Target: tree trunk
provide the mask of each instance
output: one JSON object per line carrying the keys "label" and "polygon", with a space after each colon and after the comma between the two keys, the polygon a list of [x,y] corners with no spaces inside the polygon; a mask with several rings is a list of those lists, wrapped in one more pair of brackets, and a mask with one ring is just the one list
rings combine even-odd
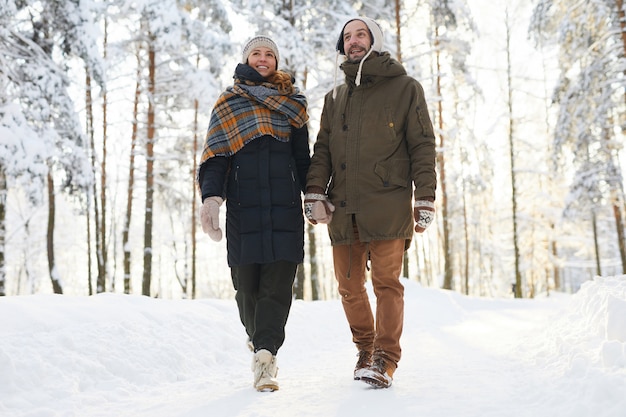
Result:
{"label": "tree trunk", "polygon": [[469,244],[470,246],[469,237],[468,223],[467,212],[467,207],[466,196],[465,181],[463,178],[462,183],[463,186],[462,191],[462,199],[463,221],[465,251],[464,255],[465,259],[464,266],[464,286],[465,294],[469,296],[469,264],[470,260],[469,251]]}
{"label": "tree trunk", "polygon": [[7,186],[5,167],[0,163],[0,296],[6,296],[6,266],[5,262],[6,240],[6,216]]}
{"label": "tree trunk", "polygon": [[[96,283],[96,292],[99,293],[105,291],[104,283],[105,271],[102,255],[102,242],[99,235],[101,231],[100,224],[99,204],[98,201],[96,167],[97,164],[95,150],[95,144],[93,124],[93,102],[91,96],[91,79],[88,74],[86,78],[87,86],[86,84],[87,118],[87,132],[89,139],[89,149],[91,160],[91,164],[93,180],[91,194],[89,198],[93,198],[95,230],[96,257],[98,272]],[[91,236],[88,232],[88,245],[89,251],[88,255],[89,273],[89,286],[91,289]],[[87,215],[89,221],[90,211]],[[90,295],[93,294],[92,290],[89,291]]]}
{"label": "tree trunk", "polygon": [[[93,109],[92,88],[91,79],[88,68],[85,68],[86,74],[85,84],[86,104],[86,135],[90,138],[88,151],[92,156],[92,167],[94,166],[95,160],[93,156],[94,149],[93,148],[94,139],[93,134]],[[93,296],[92,273],[92,259],[91,252],[92,248],[91,241],[91,223],[90,198],[87,198],[86,224],[87,236],[87,265],[88,294]]]}
{"label": "tree trunk", "polygon": [[[198,169],[197,158],[199,147],[198,133],[199,131],[198,119],[199,111],[199,103],[197,99],[194,102],[194,116],[193,129],[194,133],[193,146],[193,163],[191,177],[192,187],[191,194],[192,198],[191,215],[191,242],[192,248],[191,258],[192,262],[191,273],[191,299],[196,299],[197,267],[196,257],[197,251],[197,237],[196,233],[197,229],[197,202],[198,189],[196,182],[196,173]],[[196,59],[196,68],[199,68],[200,58],[200,54],[197,54]]]}
{"label": "tree trunk", "polygon": [[401,276],[408,279],[410,271],[409,270],[409,258],[408,253],[406,250],[403,255],[403,266]]}
{"label": "tree trunk", "polygon": [[47,238],[47,252],[49,272],[51,280],[53,291],[56,294],[62,294],[63,292],[55,262],[54,247],[55,210],[55,203],[54,182],[51,167],[47,175],[48,195],[48,215]]}
{"label": "tree trunk", "polygon": [[304,269],[301,264],[299,264],[296,273],[296,277],[293,290],[293,296],[297,299],[304,300],[304,290],[305,276]]}
{"label": "tree trunk", "polygon": [[624,242],[624,223],[622,218],[622,214],[620,205],[618,204],[618,200],[614,200],[614,203],[612,204],[614,215],[616,227],[618,242],[618,246],[621,260],[622,264],[622,273],[626,275],[626,248]]}
{"label": "tree trunk", "polygon": [[[554,279],[554,286],[555,290],[561,290],[560,267],[556,264],[555,264],[553,269]],[[556,240],[553,239],[551,243],[551,247],[553,259],[558,259],[558,255],[557,246]],[[553,230],[554,229],[554,225],[552,225]]]}
{"label": "tree trunk", "polygon": [[[613,155],[610,145],[605,145],[609,147],[609,151],[607,156],[608,162],[608,170],[611,174],[612,178],[609,183],[610,189],[610,201],[612,206],[616,229],[617,239],[617,244],[620,256],[622,267],[622,273],[626,275],[626,250],[623,215],[622,213],[623,203],[623,188],[622,175],[619,162]],[[604,139],[609,144],[612,138],[612,130],[608,128],[604,130]]]}
{"label": "tree trunk", "polygon": [[135,152],[138,128],[138,110],[141,91],[141,62],[140,51],[136,51],[137,62],[136,83],[133,106],[131,140],[127,189],[127,196],[126,213],[124,219],[124,224],[122,234],[124,285],[124,294],[130,294],[132,290],[131,271],[131,249],[129,241],[130,226],[132,215],[134,188],[135,160]]}
{"label": "tree trunk", "polygon": [[513,235],[514,255],[515,271],[514,292],[515,298],[523,298],[522,284],[522,280],[520,268],[520,257],[517,218],[517,197],[516,184],[515,155],[514,140],[515,126],[513,116],[512,77],[511,48],[510,44],[511,38],[509,16],[507,9],[505,18],[506,30],[506,45],[507,67],[507,100],[509,124],[508,129],[509,148],[511,183],[511,193],[512,209]]}
{"label": "tree trunk", "polygon": [[596,275],[600,276],[602,275],[601,264],[601,260],[599,246],[599,241],[597,227],[597,220],[595,210],[595,208],[592,208],[592,228],[593,236],[594,248],[596,267]]}
{"label": "tree trunk", "polygon": [[310,266],[311,295],[311,300],[320,300],[321,298],[320,274],[316,257],[316,237],[315,233],[314,226],[310,224],[307,224],[307,232],[309,244]]}
{"label": "tree trunk", "polygon": [[401,21],[400,17],[401,13],[401,4],[400,0],[395,0],[395,5],[396,37],[397,60],[402,63],[401,40]]}
{"label": "tree trunk", "polygon": [[438,102],[438,120],[439,136],[440,142],[439,147],[443,150],[437,153],[437,161],[439,169],[440,185],[442,197],[441,205],[442,209],[443,239],[444,263],[444,276],[443,289],[453,290],[453,268],[450,238],[450,234],[448,218],[448,206],[446,178],[445,161],[443,149],[445,149],[445,138],[442,132],[444,128],[441,83],[441,74],[439,30],[435,25],[435,32],[436,70],[437,74],[436,83]]}
{"label": "tree trunk", "polygon": [[[624,224],[621,215],[622,211],[624,208],[624,199],[620,205],[619,203],[619,199],[615,201],[613,206],[616,219],[616,224],[619,240],[618,244],[620,252],[622,264],[622,270],[625,275],[626,273],[626,252],[624,230]],[[626,55],[626,14],[624,8],[624,0],[616,0],[618,19],[620,25],[623,54],[621,55]],[[626,94],[625,92],[624,97],[626,102]],[[626,74],[626,69],[623,73]],[[623,183],[621,188],[623,189]]]}
{"label": "tree trunk", "polygon": [[155,55],[154,36],[149,32],[148,55],[149,77],[148,93],[149,92],[147,123],[146,156],[146,187],[145,210],[144,233],[144,266],[142,286],[142,294],[150,297],[152,270],[152,242],[153,220],[154,170],[154,152],[155,130],[155,111],[154,107],[155,93]]}
{"label": "tree trunk", "polygon": [[[99,235],[100,239],[101,260],[102,264],[101,273],[98,278],[98,286],[102,291],[106,291],[106,283],[108,276],[107,256],[106,221],[106,205],[107,163],[107,92],[105,86],[102,96],[103,102],[102,106],[103,118],[103,134],[101,172],[100,199],[101,214],[100,229]],[[104,23],[104,27],[103,56],[106,61],[107,39],[107,33],[108,21],[105,16]],[[112,281],[110,290],[114,290],[114,285]]]}

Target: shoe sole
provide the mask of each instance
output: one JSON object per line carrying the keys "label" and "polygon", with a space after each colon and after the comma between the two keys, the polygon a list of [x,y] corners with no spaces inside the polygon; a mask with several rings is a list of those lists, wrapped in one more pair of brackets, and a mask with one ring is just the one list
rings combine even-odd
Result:
{"label": "shoe sole", "polygon": [[256,390],[259,392],[271,392],[279,390],[279,389],[278,385],[274,384],[264,384],[256,387]]}
{"label": "shoe sole", "polygon": [[377,372],[375,372],[369,369],[364,369],[362,374],[360,376],[360,380],[374,387],[379,388],[388,388],[391,386],[392,382],[391,378],[387,378],[383,375]]}
{"label": "shoe sole", "polygon": [[362,377],[361,376],[360,381],[364,382],[369,385],[377,389],[388,388],[391,386],[391,383],[386,381],[380,380],[374,378],[368,377]]}

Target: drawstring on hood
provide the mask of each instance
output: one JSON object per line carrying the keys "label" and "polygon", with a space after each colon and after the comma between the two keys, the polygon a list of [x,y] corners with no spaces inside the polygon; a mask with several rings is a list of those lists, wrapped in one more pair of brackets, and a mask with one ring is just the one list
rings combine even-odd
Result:
{"label": "drawstring on hood", "polygon": [[344,25],[340,33],[336,46],[336,58],[334,78],[333,91],[332,96],[334,100],[336,97],[337,79],[339,55],[346,55],[343,38],[343,33],[347,24],[355,20],[360,20],[368,27],[371,38],[371,46],[367,53],[360,61],[355,81],[355,85],[358,87],[361,83],[362,66],[366,59],[370,56],[372,52],[382,52],[383,40],[384,38],[382,30],[376,21],[367,17],[362,16],[348,20]]}

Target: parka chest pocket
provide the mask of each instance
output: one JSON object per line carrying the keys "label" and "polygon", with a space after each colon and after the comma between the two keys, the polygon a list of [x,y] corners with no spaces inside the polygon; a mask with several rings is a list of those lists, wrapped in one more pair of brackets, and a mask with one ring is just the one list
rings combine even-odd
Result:
{"label": "parka chest pocket", "polygon": [[388,140],[392,141],[396,141],[398,138],[398,134],[400,127],[396,122],[397,117],[394,117],[394,112],[392,106],[385,106],[383,113],[384,119],[381,123],[385,131],[385,136]]}

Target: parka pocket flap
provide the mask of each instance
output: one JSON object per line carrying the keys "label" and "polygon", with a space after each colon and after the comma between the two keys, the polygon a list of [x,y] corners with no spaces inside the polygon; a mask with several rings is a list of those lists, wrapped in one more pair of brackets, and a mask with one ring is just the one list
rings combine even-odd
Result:
{"label": "parka pocket flap", "polygon": [[391,161],[380,162],[376,164],[374,171],[382,180],[384,186],[388,186],[392,184],[396,186],[408,187],[410,183],[409,168],[409,160],[395,160]]}

